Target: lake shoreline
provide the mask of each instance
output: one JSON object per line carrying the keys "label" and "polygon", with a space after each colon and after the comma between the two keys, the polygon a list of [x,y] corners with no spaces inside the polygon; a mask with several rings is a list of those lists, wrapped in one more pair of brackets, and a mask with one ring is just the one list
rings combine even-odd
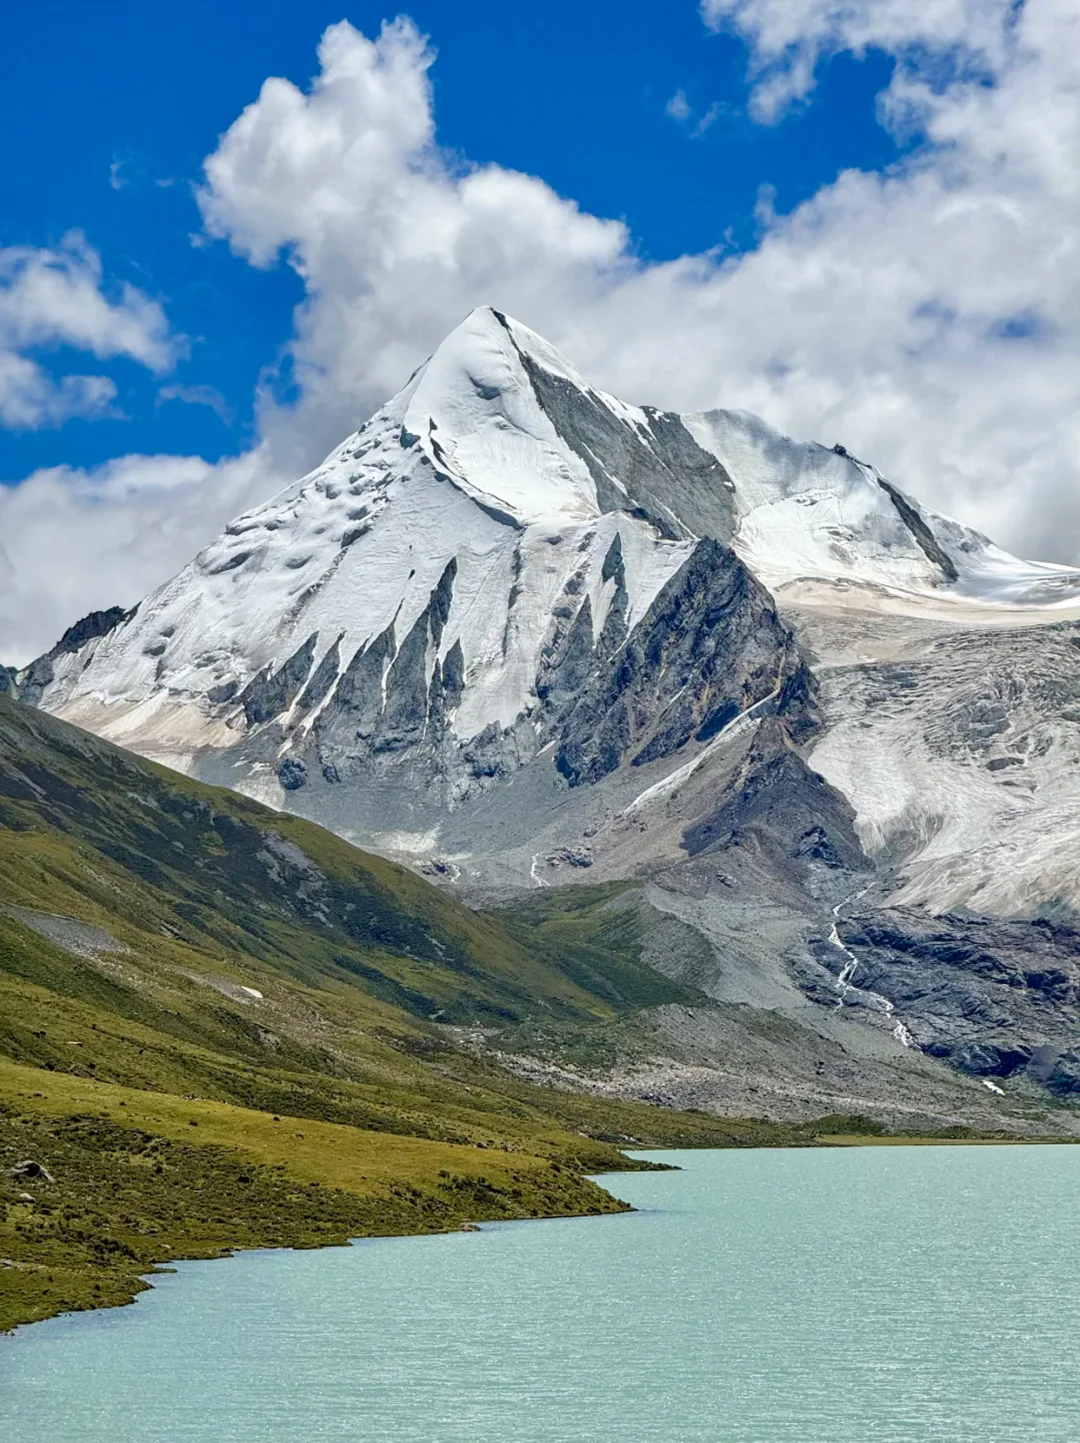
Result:
{"label": "lake shoreline", "polygon": [[[172,1272],[176,1263],[227,1259],[248,1252],[273,1250],[306,1251],[326,1247],[345,1247],[363,1239],[447,1235],[492,1223],[583,1218],[634,1211],[632,1207],[594,1180],[644,1172],[677,1171],[679,1166],[655,1160],[656,1152],[838,1149],[865,1147],[939,1147],[1072,1145],[1077,1138],[1021,1138],[1013,1136],[949,1136],[825,1132],[794,1141],[787,1137],[747,1144],[711,1141],[693,1149],[644,1142],[625,1145],[616,1158],[593,1159],[588,1171],[573,1172],[561,1168],[560,1198],[537,1196],[519,1209],[508,1209],[504,1200],[438,1220],[422,1216],[419,1191],[403,1208],[400,1197],[358,1197],[371,1209],[362,1229],[352,1231],[345,1225],[327,1228],[320,1236],[313,1234],[310,1217],[282,1229],[276,1217],[269,1233],[231,1237],[227,1234],[201,1245],[188,1238],[171,1243],[164,1237],[154,1245],[154,1255],[138,1257],[133,1268],[99,1275],[99,1280],[79,1289],[68,1277],[66,1287],[76,1295],[67,1297],[62,1280],[55,1297],[47,1301],[38,1290],[24,1287],[25,1302],[4,1308],[0,1342],[40,1322],[63,1315],[131,1305],[153,1284],[152,1278]],[[40,1263],[0,1257],[0,1285],[31,1281],[29,1275],[64,1278],[64,1262]],[[631,1155],[639,1148],[655,1155],[649,1162]],[[238,1157],[232,1160],[252,1174],[260,1170]],[[323,1189],[330,1194],[342,1189]]]}

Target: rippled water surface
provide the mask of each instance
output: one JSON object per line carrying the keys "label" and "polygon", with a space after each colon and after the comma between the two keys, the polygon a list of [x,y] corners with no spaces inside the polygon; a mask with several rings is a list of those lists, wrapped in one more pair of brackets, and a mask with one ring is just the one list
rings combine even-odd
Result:
{"label": "rippled water surface", "polygon": [[495,1226],[471,1234],[363,1242],[345,1250],[249,1253],[228,1261],[185,1264],[129,1308],[53,1320],[0,1340],[0,1438],[9,1443],[320,1443],[325,1440],[405,1443],[936,1443],[1078,1443],[1080,1433],[1080,1147],[950,1147],[656,1154],[683,1172],[612,1177],[606,1183],[642,1211],[615,1217]]}

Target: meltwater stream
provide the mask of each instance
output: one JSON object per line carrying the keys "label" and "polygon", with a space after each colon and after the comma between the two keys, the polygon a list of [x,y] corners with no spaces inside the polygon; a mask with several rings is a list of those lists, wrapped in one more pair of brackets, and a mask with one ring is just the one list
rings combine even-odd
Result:
{"label": "meltwater stream", "polygon": [[228,1261],[186,1264],[127,1309],[55,1319],[0,1340],[0,1437],[7,1443],[634,1443],[1075,1443],[1080,1436],[1080,1147],[958,1147],[667,1153],[684,1171],[612,1177],[608,1184],[643,1210],[622,1216],[498,1226],[470,1234],[363,1242],[345,1250],[249,1253]]}
{"label": "meltwater stream", "polygon": [[865,887],[859,891],[850,895],[832,908],[833,921],[829,936],[829,942],[845,956],[845,963],[836,979],[835,986],[838,995],[837,1008],[843,1007],[852,993],[858,994],[859,1000],[880,1011],[891,1026],[892,1035],[902,1046],[910,1048],[915,1046],[914,1038],[902,1020],[896,1018],[894,1004],[881,994],[855,983],[854,976],[860,965],[859,957],[843,942],[839,932],[839,921],[844,907],[866,894],[870,887]]}

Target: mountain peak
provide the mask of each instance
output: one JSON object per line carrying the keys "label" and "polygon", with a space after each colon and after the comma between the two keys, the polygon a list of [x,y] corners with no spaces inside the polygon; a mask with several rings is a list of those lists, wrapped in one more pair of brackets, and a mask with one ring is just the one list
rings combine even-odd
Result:
{"label": "mountain peak", "polygon": [[[467,364],[471,374],[478,375],[499,356],[512,368],[531,362],[540,365],[551,374],[562,377],[583,391],[592,390],[588,381],[563,353],[531,328],[489,303],[473,309],[441,342],[422,371],[426,371],[437,358],[453,358]],[[489,378],[494,385],[498,380],[502,370],[496,361],[496,374]]]}
{"label": "mountain peak", "polygon": [[437,470],[479,501],[495,506],[523,524],[557,518],[585,520],[598,514],[596,493],[586,465],[558,433],[537,394],[529,372],[538,365],[584,392],[588,385],[558,352],[528,329],[488,305],[475,310],[447,336],[402,394],[405,431],[415,436]]}

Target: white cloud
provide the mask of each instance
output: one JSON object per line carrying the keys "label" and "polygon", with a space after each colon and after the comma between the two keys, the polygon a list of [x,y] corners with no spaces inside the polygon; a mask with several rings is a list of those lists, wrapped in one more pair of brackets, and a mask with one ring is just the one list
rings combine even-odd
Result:
{"label": "white cloud", "polygon": [[695,111],[684,90],[680,89],[671,98],[664,109],[667,116],[685,128],[692,139],[700,138],[714,123],[721,113],[723,108],[720,102],[714,102],[691,124]]}
{"label": "white cloud", "polygon": [[231,424],[232,416],[230,408],[221,393],[215,387],[205,384],[186,385],[177,383],[171,383],[158,389],[156,401],[158,406],[171,401],[178,401],[185,404],[206,406],[215,412],[225,425]]}
{"label": "white cloud", "polygon": [[[447,155],[436,144],[427,45],[407,21],[396,22],[371,41],[345,23],[329,28],[320,49],[320,73],[306,93],[284,80],[270,80],[209,157],[201,200],[207,229],[254,265],[268,266],[284,254],[306,282],[291,349],[302,400],[291,409],[261,398],[262,451],[246,482],[252,496],[302,471],[357,426],[475,304],[494,302],[546,335],[597,381],[627,398],[683,409],[721,404],[750,408],[797,435],[845,443],[930,504],[952,512],[1023,553],[1080,561],[1080,291],[1080,170],[1080,18],[1073,0],[1029,0],[1018,12],[1000,0],[844,0],[716,0],[706,12],[713,23],[733,23],[746,38],[761,116],[810,91],[818,60],[840,50],[885,49],[899,62],[879,109],[886,123],[925,139],[887,173],[845,172],[787,217],[759,206],[760,243],[746,256],[714,252],[658,265],[643,264],[624,225],[586,214],[536,178]],[[211,518],[226,515],[219,475],[189,474],[191,504],[173,516],[171,491],[128,511],[108,488],[94,514],[136,515],[147,530],[168,514],[176,546],[149,558],[109,548],[106,526],[70,550],[69,605],[56,625],[111,599],[96,582],[102,568],[127,601],[206,540]],[[79,532],[87,510],[81,501],[65,512],[63,480],[36,488],[51,504],[17,527],[11,505],[0,516],[10,558],[21,548],[7,537]],[[215,504],[204,514],[194,499],[205,484]]]}
{"label": "white cloud", "polygon": [[714,123],[721,113],[723,108],[720,102],[713,102],[701,116],[693,128],[692,137],[697,138],[704,134]]}
{"label": "white cloud", "polygon": [[685,123],[692,114],[692,109],[684,90],[678,89],[667,103],[665,113],[672,119],[679,123]]}
{"label": "white cloud", "polygon": [[921,71],[932,67],[939,84],[960,78],[990,78],[1001,72],[1011,53],[1017,0],[701,0],[701,14],[711,30],[732,29],[752,48],[751,72],[757,82],[751,102],[758,119],[775,120],[790,102],[803,97],[813,88],[818,61],[848,51],[861,58],[872,48],[882,51]]}
{"label": "white cloud", "polygon": [[93,417],[107,414],[116,395],[116,385],[106,376],[70,375],[54,380],[35,362],[15,352],[0,348],[0,424],[11,430],[32,429],[60,424],[71,416]]}
{"label": "white cloud", "polygon": [[590,217],[537,179],[495,166],[471,168],[437,150],[428,75],[433,55],[409,21],[398,20],[371,42],[345,22],[329,27],[320,46],[321,71],[307,95],[285,80],[269,79],[208,160],[201,202],[208,230],[254,264],[268,266],[284,251],[306,282],[309,297],[298,313],[293,358],[305,398],[298,418],[266,409],[263,424],[297,469],[336,443],[402,382],[439,340],[477,303],[500,299],[510,311],[588,316],[606,277],[630,268],[628,231],[621,223]]}
{"label": "white cloud", "polygon": [[270,472],[266,456],[259,451],[212,466],[196,457],[131,455],[90,471],[58,466],[36,472],[17,487],[0,487],[0,657],[9,664],[23,664],[50,647],[71,623],[91,610],[117,605],[130,606],[186,563],[200,546],[214,537],[231,517],[281,486],[285,479]]}
{"label": "white cloud", "polygon": [[55,250],[17,245],[0,249],[0,424],[15,429],[55,425],[73,415],[92,416],[107,410],[117,391],[108,377],[76,374],[53,378],[39,361],[26,352],[64,344],[100,359],[125,356],[157,372],[170,366],[180,343],[171,336],[161,305],[129,285],[121,286],[112,301],[104,292],[100,258],[79,233],[70,233]]}

